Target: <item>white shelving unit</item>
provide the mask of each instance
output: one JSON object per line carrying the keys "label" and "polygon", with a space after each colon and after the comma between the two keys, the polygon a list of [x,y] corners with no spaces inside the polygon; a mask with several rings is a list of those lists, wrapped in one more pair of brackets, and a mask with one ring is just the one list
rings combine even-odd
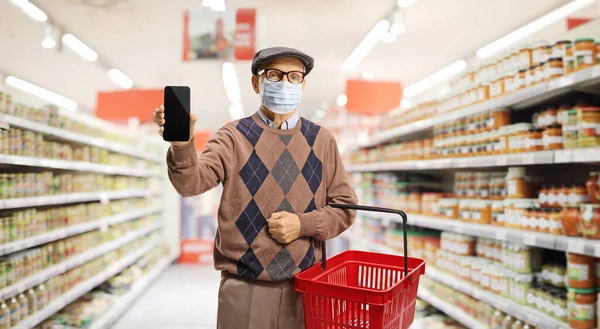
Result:
{"label": "white shelving unit", "polygon": [[[137,282],[129,293],[120,300],[96,325],[109,326],[131,303],[179,254],[179,230],[177,218],[180,211],[179,207],[164,207],[168,204],[179,204],[180,198],[174,190],[168,186],[162,186],[152,189],[135,189],[99,191],[4,199],[0,200],[0,210],[15,210],[36,207],[58,206],[98,201],[106,203],[116,200],[161,196],[156,203],[142,208],[128,208],[119,213],[47,232],[21,240],[0,244],[0,257],[69,237],[96,230],[103,230],[113,225],[152,215],[162,215],[162,220],[128,233],[116,239],[91,248],[20,280],[13,285],[0,289],[0,298],[7,299],[50,279],[122,247],[138,239],[144,246],[136,250],[127,250],[127,255],[105,269],[100,273],[84,281],[53,301],[42,310],[30,316],[13,328],[24,329],[31,329],[64,307],[134,263],[158,245],[168,245],[172,255],[159,261],[157,267]],[[166,183],[166,170],[159,169],[157,165],[164,164],[164,158],[152,152],[147,152],[146,146],[166,150],[167,144],[155,136],[143,135],[143,140],[134,140],[140,137],[113,124],[96,118],[59,109],[60,115],[124,137],[132,139],[132,143],[117,142],[104,138],[91,136],[74,132],[6,114],[0,114],[0,128],[7,129],[14,127],[42,134],[45,139],[76,145],[89,145],[135,158],[132,166],[125,166],[4,154],[0,154],[0,166],[11,167],[10,171],[55,170],[63,170],[147,178],[157,178]],[[160,237],[151,240],[149,234],[159,230],[163,231]]]}
{"label": "white shelving unit", "polygon": [[[444,284],[458,291],[490,305],[503,312],[535,326],[540,328],[549,329],[570,329],[568,325],[530,307],[524,305],[520,305],[510,300],[483,290],[468,282],[432,267],[428,265],[425,275],[433,280]],[[395,250],[380,244],[374,243],[369,243],[369,249],[374,252],[390,254],[398,254]],[[449,313],[445,313],[460,322],[471,328],[468,324],[468,318],[464,318],[465,315],[450,309]],[[427,302],[427,298],[432,296],[427,291],[423,299]],[[419,297],[421,297],[421,292],[422,288],[420,286],[419,291]],[[472,327],[475,328],[483,328],[481,327]],[[431,304],[437,308],[432,302]],[[444,311],[441,307],[440,310]]]}
{"label": "white shelving unit", "polygon": [[172,255],[159,262],[153,270],[135,282],[132,288],[125,295],[121,296],[115,304],[111,306],[110,310],[92,323],[89,329],[109,329],[130,307],[144,292],[176,258],[176,256]]}
{"label": "white shelving unit", "polygon": [[133,210],[87,222],[59,229],[21,240],[16,241],[3,244],[0,244],[0,255],[4,255],[12,253],[68,237],[77,235],[86,232],[107,227],[113,225],[151,215],[162,211],[162,207],[155,206],[151,207]]}
{"label": "white shelving unit", "polygon": [[439,115],[435,117],[418,121],[376,133],[365,143],[358,146],[361,147],[372,147],[392,140],[397,138],[432,128],[437,125],[456,120],[457,119],[476,114],[495,109],[508,107],[515,108],[521,108],[538,104],[553,97],[565,94],[581,88],[585,88],[600,83],[600,65],[568,75],[496,98],[487,101],[472,105],[462,109]]}
{"label": "white shelving unit", "polygon": [[[579,254],[600,257],[600,240],[592,240],[581,238],[562,236],[530,231],[513,229],[484,224],[477,224],[462,222],[458,220],[444,219],[419,215],[408,214],[408,225],[433,229],[442,231],[446,231],[499,240],[548,249],[552,249],[562,251],[566,251]],[[382,218],[383,220],[401,223],[402,221],[397,215],[373,213],[367,213],[363,216]]]}
{"label": "white shelving unit", "polygon": [[0,200],[0,209],[8,209],[54,205],[88,202],[93,201],[107,201],[132,198],[148,197],[151,196],[160,195],[160,191],[156,191],[141,189],[136,189],[134,190],[86,192],[41,196],[27,197],[20,198],[4,199]]}
{"label": "white shelving unit", "polygon": [[462,310],[442,299],[436,296],[430,291],[419,286],[418,297],[459,322],[466,327],[470,329],[487,329],[488,327],[466,313]]}
{"label": "white shelving unit", "polygon": [[596,147],[585,148],[551,151],[546,151],[530,152],[484,156],[464,157],[424,160],[389,162],[358,164],[348,167],[348,172],[379,172],[403,170],[448,169],[469,168],[498,167],[528,165],[539,165],[573,163],[591,163],[600,162],[600,148]]}
{"label": "white shelving unit", "polygon": [[140,168],[132,168],[79,161],[70,161],[66,160],[50,159],[31,157],[12,155],[0,154],[0,164],[9,165],[43,168],[59,169],[66,170],[80,171],[114,175],[119,175],[141,177],[150,177],[157,176],[156,173]]}
{"label": "white shelving unit", "polygon": [[160,241],[150,241],[143,247],[131,253],[100,273],[79,284],[63,295],[56,300],[52,302],[42,310],[35,313],[25,319],[11,329],[31,329],[49,317],[97,286],[119,273],[129,266],[133,264],[145,254],[160,243]]}
{"label": "white shelving unit", "polygon": [[123,154],[158,163],[162,163],[163,159],[151,156],[149,156],[142,151],[116,143],[112,141],[101,138],[88,136],[83,134],[77,133],[35,122],[30,121],[25,119],[4,114],[3,114],[0,117],[0,121],[11,126],[15,126],[24,129],[32,131],[65,141],[71,142],[104,148],[110,151]]}
{"label": "white shelving unit", "polygon": [[70,258],[65,261],[47,268],[24,279],[20,280],[16,283],[0,290],[0,295],[5,300],[28,289],[46,281],[51,278],[70,270],[121,247],[160,228],[163,224],[154,224],[147,227],[131,232],[124,236],[113,241],[109,242]]}

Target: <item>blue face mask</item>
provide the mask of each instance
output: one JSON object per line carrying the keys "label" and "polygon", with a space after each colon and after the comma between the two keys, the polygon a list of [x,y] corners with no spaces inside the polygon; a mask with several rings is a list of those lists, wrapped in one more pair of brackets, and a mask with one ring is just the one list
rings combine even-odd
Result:
{"label": "blue face mask", "polygon": [[273,112],[279,114],[287,114],[295,110],[301,99],[302,93],[302,84],[293,84],[284,80],[277,82],[272,82],[264,78],[262,85],[261,83],[259,91],[263,105]]}

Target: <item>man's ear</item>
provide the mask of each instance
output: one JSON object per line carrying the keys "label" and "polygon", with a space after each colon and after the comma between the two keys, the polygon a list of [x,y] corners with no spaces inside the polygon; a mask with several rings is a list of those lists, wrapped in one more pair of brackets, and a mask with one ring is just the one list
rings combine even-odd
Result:
{"label": "man's ear", "polygon": [[302,89],[304,90],[306,83],[306,78],[305,78],[302,83]]}
{"label": "man's ear", "polygon": [[259,92],[259,76],[255,75],[254,74],[251,78],[252,85],[255,92],[257,95]]}

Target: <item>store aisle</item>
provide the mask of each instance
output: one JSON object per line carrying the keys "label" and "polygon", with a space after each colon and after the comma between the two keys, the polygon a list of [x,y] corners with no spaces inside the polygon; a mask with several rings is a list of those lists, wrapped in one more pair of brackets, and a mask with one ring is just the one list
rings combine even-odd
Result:
{"label": "store aisle", "polygon": [[209,266],[173,265],[168,269],[113,327],[113,329],[212,329],[216,328],[217,299],[220,274]]}

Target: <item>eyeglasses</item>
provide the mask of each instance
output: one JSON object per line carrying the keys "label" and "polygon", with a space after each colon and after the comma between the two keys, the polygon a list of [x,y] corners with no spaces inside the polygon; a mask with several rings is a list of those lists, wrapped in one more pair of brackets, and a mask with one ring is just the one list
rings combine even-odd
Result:
{"label": "eyeglasses", "polygon": [[282,80],[284,76],[287,76],[288,81],[293,84],[299,84],[303,82],[305,77],[305,73],[300,71],[294,71],[284,72],[280,70],[276,69],[266,69],[259,72],[259,75],[265,74],[266,79],[272,82],[278,82]]}

